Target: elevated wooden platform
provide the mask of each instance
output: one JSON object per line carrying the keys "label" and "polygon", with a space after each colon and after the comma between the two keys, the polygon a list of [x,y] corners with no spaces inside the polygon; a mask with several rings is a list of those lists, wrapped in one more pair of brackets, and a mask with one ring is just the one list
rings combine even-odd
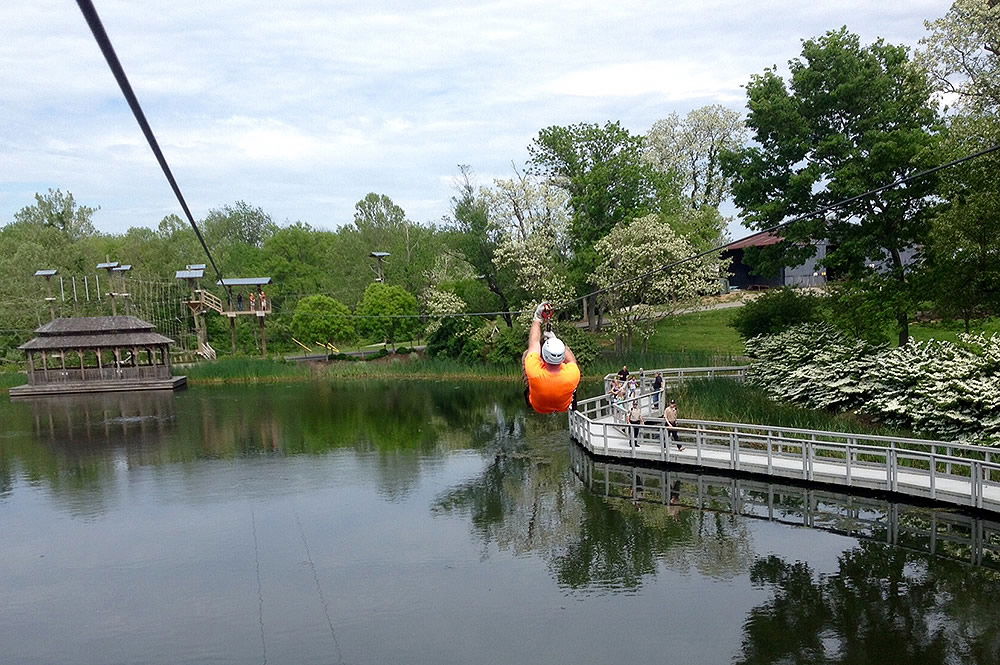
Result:
{"label": "elevated wooden platform", "polygon": [[160,390],[174,390],[186,385],[186,376],[173,376],[168,378],[122,381],[45,383],[43,384],[17,386],[9,390],[10,399],[51,395],[105,392],[126,392]]}

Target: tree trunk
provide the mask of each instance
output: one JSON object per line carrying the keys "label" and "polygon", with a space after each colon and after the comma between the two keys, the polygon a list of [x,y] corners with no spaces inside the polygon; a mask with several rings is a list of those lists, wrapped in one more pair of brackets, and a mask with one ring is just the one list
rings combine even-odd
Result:
{"label": "tree trunk", "polygon": [[[893,270],[894,276],[900,284],[900,295],[903,296],[907,286],[905,271],[899,251],[895,246],[888,249],[893,265]],[[904,346],[908,344],[909,340],[909,332],[908,313],[905,308],[897,305],[896,314],[899,346]]]}
{"label": "tree trunk", "polygon": [[597,332],[598,326],[597,306],[596,295],[591,295],[586,298],[587,303],[585,307],[587,317],[588,327],[591,332]]}

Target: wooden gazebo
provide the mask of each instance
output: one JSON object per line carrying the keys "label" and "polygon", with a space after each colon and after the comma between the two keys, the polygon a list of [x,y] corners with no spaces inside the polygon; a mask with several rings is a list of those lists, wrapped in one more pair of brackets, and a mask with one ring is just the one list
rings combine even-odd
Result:
{"label": "wooden gazebo", "polygon": [[28,384],[10,389],[10,397],[68,393],[174,389],[186,383],[186,376],[172,376],[169,351],[172,340],[156,332],[153,325],[132,316],[57,318],[35,330],[37,337],[18,347],[26,353]]}

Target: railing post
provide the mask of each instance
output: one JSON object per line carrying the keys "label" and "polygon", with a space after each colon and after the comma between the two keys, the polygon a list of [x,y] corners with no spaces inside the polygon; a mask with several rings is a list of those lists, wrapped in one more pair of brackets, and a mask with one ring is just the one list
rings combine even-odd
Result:
{"label": "railing post", "polygon": [[930,466],[929,475],[930,495],[931,499],[936,499],[936,458],[933,451],[930,456]]}
{"label": "railing post", "polygon": [[602,423],[603,431],[603,450],[605,455],[607,455],[608,449],[608,423]]}
{"label": "railing post", "polygon": [[735,430],[730,433],[730,442],[731,464],[731,469],[738,470],[738,456],[737,433]]}
{"label": "railing post", "polygon": [[771,475],[773,474],[773,464],[772,441],[772,432],[768,430],[767,445],[767,462],[768,474]]}

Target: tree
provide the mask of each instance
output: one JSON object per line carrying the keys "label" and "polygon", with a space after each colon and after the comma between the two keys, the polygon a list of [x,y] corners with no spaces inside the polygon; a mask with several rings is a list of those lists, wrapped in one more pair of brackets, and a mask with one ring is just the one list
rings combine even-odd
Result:
{"label": "tree", "polygon": [[231,205],[226,205],[219,209],[211,209],[201,225],[206,242],[211,250],[240,244],[255,248],[261,248],[266,240],[278,229],[269,214],[259,207],[254,207],[244,201],[238,201]]}
{"label": "tree", "polygon": [[667,270],[658,270],[661,266],[695,254],[691,244],[677,234],[665,219],[656,215],[647,216],[617,226],[595,246],[601,260],[591,279],[604,292],[599,297],[600,302],[612,313],[612,327],[618,336],[617,351],[630,349],[636,335],[646,342],[652,333],[654,321],[667,315],[697,296],[719,292],[722,262],[710,256],[687,262]]}
{"label": "tree", "polygon": [[362,333],[369,338],[382,340],[387,344],[395,344],[396,340],[407,339],[419,332],[421,325],[417,300],[414,296],[399,286],[373,282],[366,289],[363,297],[356,310],[356,314],[362,317],[357,324]]}
{"label": "tree", "polygon": [[[632,134],[617,122],[607,122],[604,126],[582,123],[566,127],[554,126],[543,129],[529,146],[531,172],[568,191],[571,214],[569,227],[575,286],[586,288],[590,277],[600,260],[593,246],[618,224],[653,213],[662,213],[679,208],[678,186],[673,176],[659,171],[642,158],[642,138]],[[596,308],[591,305],[586,312],[593,328],[596,324]]]}
{"label": "tree", "polygon": [[357,338],[349,307],[326,295],[314,295],[303,298],[297,305],[291,321],[291,328],[294,335],[305,344],[311,344],[315,342],[350,342]]}
{"label": "tree", "polygon": [[56,229],[64,234],[69,240],[74,242],[97,234],[92,222],[93,213],[100,209],[77,205],[72,193],[50,188],[45,195],[35,193],[35,205],[23,208],[14,214],[15,223],[39,225]]}
{"label": "tree", "polygon": [[[996,313],[1000,307],[1000,247],[997,242],[1000,232],[1000,187],[996,175],[1000,170],[1000,158],[994,153],[959,165],[942,174],[940,190],[947,202],[933,219],[928,243],[925,252],[929,268],[927,291],[934,299],[938,313],[949,318],[961,318],[968,333],[971,319],[990,313]],[[942,152],[942,159],[946,161],[987,148],[1000,142],[1000,120],[986,117],[958,116],[952,119]]]}
{"label": "tree", "polygon": [[497,264],[496,253],[501,234],[496,222],[490,217],[489,204],[481,192],[477,192],[473,182],[471,167],[460,164],[460,179],[458,185],[458,194],[452,198],[452,214],[446,221],[449,232],[449,243],[471,267],[473,272],[496,297],[497,304],[508,327],[514,325],[510,314],[513,292],[516,287],[514,276],[509,268]]}
{"label": "tree", "polygon": [[906,48],[878,42],[862,47],[858,37],[842,29],[803,43],[802,57],[791,61],[788,86],[773,68],[753,77],[747,87],[749,113],[748,124],[758,145],[723,154],[724,170],[734,176],[734,198],[751,228],[764,229],[801,214],[808,217],[782,230],[783,242],[773,246],[778,260],[795,266],[816,251],[810,241],[828,239],[831,249],[826,260],[827,267],[851,279],[885,269],[891,277],[893,311],[901,345],[908,341],[908,318],[914,297],[911,274],[915,267],[904,262],[904,252],[926,242],[935,180],[927,177],[865,197],[826,213],[827,220],[815,214],[819,209],[920,172],[934,164],[938,118],[927,75],[909,61]]}
{"label": "tree", "polygon": [[746,303],[735,315],[730,325],[737,330],[745,340],[761,335],[777,333],[799,324],[816,322],[820,320],[820,298],[809,293],[799,293],[789,287],[771,291]]}
{"label": "tree", "polygon": [[957,95],[962,107],[975,112],[1000,113],[1000,0],[956,0],[944,17],[924,24],[931,33],[920,41],[924,48],[919,54],[919,62],[927,68],[940,91]]}
{"label": "tree", "polygon": [[498,271],[509,269],[518,288],[518,307],[524,307],[542,300],[558,301],[565,298],[570,289],[566,268],[569,248],[567,194],[565,190],[516,172],[516,177],[511,179],[496,179],[491,187],[482,191],[491,224],[497,230],[497,243],[492,260]]}
{"label": "tree", "polygon": [[706,206],[717,208],[729,194],[731,176],[722,172],[720,157],[723,151],[736,151],[744,146],[748,133],[740,113],[716,104],[695,109],[682,118],[674,112],[655,123],[645,137],[643,154],[645,159],[664,172],[673,171],[680,174],[683,191],[691,208],[698,209]]}

